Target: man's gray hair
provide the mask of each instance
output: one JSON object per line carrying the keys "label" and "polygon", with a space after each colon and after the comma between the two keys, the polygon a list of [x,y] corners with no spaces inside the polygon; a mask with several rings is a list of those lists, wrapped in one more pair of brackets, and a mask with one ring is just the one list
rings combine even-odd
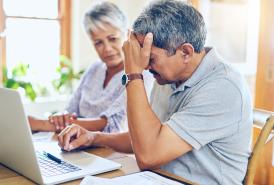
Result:
{"label": "man's gray hair", "polygon": [[193,46],[196,53],[200,53],[204,47],[205,42],[206,38],[206,29],[204,21],[202,16],[196,9],[189,5],[185,2],[177,0],[158,0],[160,1],[155,1],[147,7],[135,21],[133,25],[133,29],[134,33],[144,35],[150,32],[154,34],[153,41],[153,45],[160,48],[167,50],[170,55],[174,54],[177,48],[184,43],[189,43]]}
{"label": "man's gray hair", "polygon": [[126,35],[128,30],[126,17],[124,14],[115,4],[108,2],[105,1],[100,3],[93,6],[85,13],[84,18],[84,25],[85,29],[88,34],[99,29],[103,29],[104,31],[104,24],[107,24],[120,30],[123,35]]}

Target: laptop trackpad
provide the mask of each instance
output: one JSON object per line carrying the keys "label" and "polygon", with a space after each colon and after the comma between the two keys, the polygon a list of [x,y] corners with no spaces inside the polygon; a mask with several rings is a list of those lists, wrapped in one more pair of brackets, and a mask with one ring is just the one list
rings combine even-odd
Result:
{"label": "laptop trackpad", "polygon": [[82,151],[77,151],[79,152],[60,152],[59,154],[61,159],[68,161],[73,161],[81,159],[91,158],[93,155],[90,154]]}

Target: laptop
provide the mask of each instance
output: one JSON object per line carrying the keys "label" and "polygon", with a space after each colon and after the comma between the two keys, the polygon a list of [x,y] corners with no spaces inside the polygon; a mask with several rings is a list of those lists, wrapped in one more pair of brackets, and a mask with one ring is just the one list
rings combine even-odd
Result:
{"label": "laptop", "polygon": [[98,156],[81,151],[75,152],[62,152],[56,141],[54,142],[33,142],[31,132],[21,99],[18,92],[10,89],[0,88],[0,163],[15,171],[33,181],[39,184],[57,184],[81,178],[87,175],[93,175],[121,168],[121,164],[115,162]]}

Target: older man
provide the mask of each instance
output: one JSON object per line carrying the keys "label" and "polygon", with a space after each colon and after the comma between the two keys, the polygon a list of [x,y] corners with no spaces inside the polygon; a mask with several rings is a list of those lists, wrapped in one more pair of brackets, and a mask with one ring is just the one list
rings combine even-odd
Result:
{"label": "older man", "polygon": [[[130,39],[125,42],[123,47],[125,54],[125,74],[122,79],[127,91],[127,113],[130,138],[127,133],[115,135],[97,134],[90,133],[76,126],[72,126],[60,135],[60,143],[62,147],[69,145],[71,149],[83,145],[106,145],[118,150],[125,151],[133,150],[135,154],[138,164],[141,169],[161,168],[175,174],[201,184],[241,184],[245,174],[250,151],[249,147],[251,135],[252,121],[252,108],[250,94],[244,79],[241,75],[219,57],[215,49],[204,47],[206,36],[206,30],[203,18],[197,10],[181,1],[162,0],[154,2],[144,10],[134,23]],[[151,106],[148,101],[141,72],[148,68],[160,86],[155,86],[152,95]],[[78,133],[79,138],[69,143],[70,136]]]}

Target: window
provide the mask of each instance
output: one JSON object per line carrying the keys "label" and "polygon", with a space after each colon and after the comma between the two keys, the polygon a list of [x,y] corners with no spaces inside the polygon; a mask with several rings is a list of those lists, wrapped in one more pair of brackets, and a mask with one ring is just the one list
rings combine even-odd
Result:
{"label": "window", "polygon": [[235,66],[245,75],[256,75],[257,58],[257,54],[259,34],[259,11],[260,5],[259,0],[204,0],[200,1],[200,5],[199,9],[203,15],[205,19],[208,30],[207,39],[206,45],[215,46],[220,53],[224,58],[230,62]]}
{"label": "window", "polygon": [[[60,54],[70,57],[70,47],[69,43],[70,33],[70,1],[68,0],[0,0],[0,47],[1,56],[0,58],[2,66],[4,65],[9,69],[13,68],[17,63],[29,64],[29,74],[26,78],[33,83],[41,84],[50,88],[52,79],[57,78],[55,69],[59,64],[59,58]],[[2,79],[1,74],[0,77]]]}

